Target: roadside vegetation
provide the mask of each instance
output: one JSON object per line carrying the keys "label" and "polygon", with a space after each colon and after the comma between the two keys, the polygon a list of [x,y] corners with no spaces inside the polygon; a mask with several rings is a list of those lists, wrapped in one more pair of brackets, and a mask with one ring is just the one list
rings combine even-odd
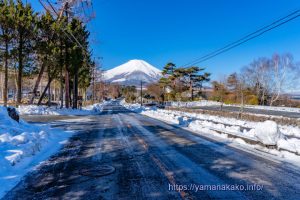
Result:
{"label": "roadside vegetation", "polygon": [[[19,106],[23,103],[36,103],[39,105],[46,101],[47,105],[51,105],[51,101],[50,86],[55,82],[59,89],[60,107],[70,107],[77,108],[79,98],[78,91],[84,94],[86,90],[89,86],[92,78],[92,72],[96,64],[92,61],[88,43],[89,33],[85,24],[78,18],[74,17],[70,18],[67,16],[62,15],[54,19],[51,13],[47,12],[43,13],[39,13],[34,11],[30,4],[26,4],[19,0],[15,1],[11,0],[2,0],[0,3],[0,10],[1,14],[0,19],[0,69],[4,76],[4,83],[1,87],[1,95],[4,106],[7,106],[9,102],[13,105]],[[34,82],[32,87],[28,88],[23,85],[27,82]],[[39,87],[41,81],[45,81],[45,85],[40,92]],[[76,39],[76,42],[71,38],[73,35]],[[14,97],[9,98],[10,93]]]}
{"label": "roadside vegetation", "polygon": [[291,90],[293,88],[298,84],[300,72],[299,67],[293,60],[293,58],[290,54],[280,55],[276,54],[271,58],[259,58],[255,60],[248,65],[242,68],[239,73],[233,73],[219,81],[212,81],[212,93],[208,99],[228,104],[239,104],[277,106],[282,106],[299,107],[300,105],[299,101],[293,101],[290,97],[287,91]]}

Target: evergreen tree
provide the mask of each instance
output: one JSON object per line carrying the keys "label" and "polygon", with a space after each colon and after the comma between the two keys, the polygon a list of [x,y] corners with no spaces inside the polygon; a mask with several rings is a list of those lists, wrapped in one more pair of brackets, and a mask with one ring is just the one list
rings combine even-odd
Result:
{"label": "evergreen tree", "polygon": [[170,80],[167,78],[163,77],[159,80],[159,84],[162,89],[163,87],[163,93],[162,96],[161,94],[162,98],[163,103],[165,100],[166,90],[167,88],[170,84]]}
{"label": "evergreen tree", "polygon": [[165,75],[173,75],[175,68],[176,70],[176,65],[173,63],[169,62],[169,64],[168,62],[164,68],[163,67],[162,74]]}
{"label": "evergreen tree", "polygon": [[[87,59],[89,59],[88,45],[89,45],[88,41],[89,33],[86,29],[86,28],[81,21],[75,18],[73,18],[70,24],[70,30],[76,39],[77,41],[72,43],[72,45],[70,51],[70,71],[73,78],[73,108],[77,108],[78,92],[78,88],[79,74],[85,76],[84,72],[88,72],[87,69],[89,65],[87,65],[91,62]],[[81,68],[85,67],[85,69]]]}
{"label": "evergreen tree", "polygon": [[54,20],[49,12],[47,12],[44,14],[39,18],[37,23],[38,27],[38,32],[36,46],[36,50],[37,58],[40,62],[39,61],[40,65],[38,76],[35,83],[29,103],[32,104],[36,95],[37,91],[39,85],[45,70],[48,66],[52,65],[51,60],[51,56],[53,49],[57,44],[55,38],[56,34],[54,29],[54,25],[55,21]]}
{"label": "evergreen tree", "polygon": [[14,51],[17,61],[17,66],[18,70],[17,79],[17,106],[21,104],[22,96],[22,80],[23,76],[24,68],[30,66],[30,57],[33,52],[35,34],[36,32],[36,23],[37,15],[31,8],[30,4],[26,4],[24,5],[22,1],[18,0],[15,6],[14,13],[15,18],[14,19],[15,24],[16,40],[16,48],[15,46]]}
{"label": "evergreen tree", "polygon": [[0,45],[3,47],[4,51],[3,59],[4,67],[4,85],[2,93],[3,98],[4,106],[7,106],[8,96],[8,64],[11,54],[10,52],[12,44],[12,41],[14,37],[14,17],[13,12],[14,6],[15,6],[13,1],[3,0],[4,1],[0,1],[0,14],[1,12],[0,19],[0,32],[1,30],[0,37]]}
{"label": "evergreen tree", "polygon": [[201,92],[203,82],[206,82],[210,80],[209,78],[210,74],[209,73],[199,74],[199,72],[204,70],[204,68],[200,68],[196,66],[192,66],[192,67],[187,68],[181,73],[183,73],[185,78],[184,79],[186,84],[188,85],[190,93],[191,99],[193,102],[194,98],[194,89],[198,87],[200,90]]}

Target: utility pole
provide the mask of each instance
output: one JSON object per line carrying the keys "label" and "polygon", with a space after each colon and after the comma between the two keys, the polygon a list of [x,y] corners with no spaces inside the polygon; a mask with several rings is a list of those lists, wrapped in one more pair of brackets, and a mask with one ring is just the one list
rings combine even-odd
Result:
{"label": "utility pole", "polygon": [[143,81],[141,81],[140,90],[141,102],[141,106],[143,106],[143,100],[142,93]]}

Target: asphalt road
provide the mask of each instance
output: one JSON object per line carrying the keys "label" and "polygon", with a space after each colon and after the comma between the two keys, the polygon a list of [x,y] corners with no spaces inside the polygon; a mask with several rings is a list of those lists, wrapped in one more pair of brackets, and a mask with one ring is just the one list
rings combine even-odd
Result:
{"label": "asphalt road", "polygon": [[[131,200],[136,199],[261,199],[300,199],[300,172],[288,164],[253,153],[229,146],[225,143],[197,136],[190,132],[173,126],[160,121],[133,113],[115,103],[106,106],[102,114],[95,116],[78,117],[75,122],[62,122],[56,125],[62,128],[74,129],[78,131],[58,153],[45,162],[36,170],[30,173],[14,188],[2,199],[127,199]],[[39,121],[38,118],[31,118],[31,121]],[[246,190],[251,184],[251,188]]]}
{"label": "asphalt road", "polygon": [[[250,108],[244,108],[244,112],[248,113],[259,114],[276,116],[280,116],[292,118],[300,118],[300,113],[298,112],[291,112],[283,111],[269,110]],[[220,106],[201,106],[197,107],[193,107],[192,109],[200,109],[207,110],[218,111],[220,110]],[[226,111],[235,112],[240,112],[240,107],[236,106],[228,106],[224,105],[222,109],[222,110]]]}

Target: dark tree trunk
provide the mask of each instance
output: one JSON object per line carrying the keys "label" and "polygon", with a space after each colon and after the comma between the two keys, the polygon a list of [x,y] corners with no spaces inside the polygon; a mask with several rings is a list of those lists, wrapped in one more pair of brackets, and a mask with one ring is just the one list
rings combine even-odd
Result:
{"label": "dark tree trunk", "polygon": [[70,92],[69,81],[70,83],[69,76],[69,57],[68,46],[66,42],[65,53],[65,107],[68,108],[69,108],[70,104]]}
{"label": "dark tree trunk", "polygon": [[64,103],[63,98],[63,91],[64,93],[63,88],[63,69],[61,69],[60,76],[60,100],[61,104],[60,102],[60,108],[63,108],[63,101]]}
{"label": "dark tree trunk", "polygon": [[49,85],[48,90],[48,105],[50,108],[51,104],[51,100],[52,102],[51,97],[52,99],[51,92],[51,85]]}
{"label": "dark tree trunk", "polygon": [[193,82],[191,80],[189,84],[190,84],[190,87],[191,99],[193,102]]}
{"label": "dark tree trunk", "polygon": [[5,71],[4,74],[4,83],[3,98],[5,108],[7,106],[8,98],[8,42],[6,39],[5,44],[5,49],[4,64]]}
{"label": "dark tree trunk", "polygon": [[65,69],[65,107],[68,108],[69,108],[69,98],[70,100],[69,91],[69,74],[68,70]]}
{"label": "dark tree trunk", "polygon": [[17,86],[17,105],[18,107],[21,103],[22,97],[22,84],[23,68],[23,38],[21,33],[19,40],[18,57],[18,69]]}
{"label": "dark tree trunk", "polygon": [[64,90],[63,83],[63,67],[64,63],[63,58],[63,43],[64,42],[60,41],[61,46],[60,57],[60,101],[61,103],[60,108],[63,108],[63,91],[64,93],[63,88]]}
{"label": "dark tree trunk", "polygon": [[34,100],[35,96],[36,98],[36,92],[37,94],[38,87],[42,78],[42,76],[44,72],[46,64],[45,64],[47,61],[47,56],[45,56],[45,59],[43,63],[42,62],[41,70],[40,68],[39,74],[36,81],[33,89],[31,98],[29,103],[32,104],[33,104]]}
{"label": "dark tree trunk", "polygon": [[194,91],[192,87],[191,92],[191,99],[193,102],[194,99],[194,94],[193,93]]}
{"label": "dark tree trunk", "polygon": [[[73,103],[72,98],[72,89],[70,86],[69,89],[69,107],[72,106],[72,101]],[[69,87],[71,84],[69,81]]]}
{"label": "dark tree trunk", "polygon": [[74,77],[73,84],[73,109],[77,109],[78,93],[78,67],[76,66]]}
{"label": "dark tree trunk", "polygon": [[51,83],[53,79],[49,79],[45,88],[42,94],[41,95],[41,96],[38,102],[38,105],[41,105],[41,103],[46,94],[47,90],[48,92],[48,88],[49,88]]}
{"label": "dark tree trunk", "polygon": [[51,104],[51,77],[50,72],[50,68],[48,65],[48,82],[50,82],[48,89],[48,105],[50,108]]}

